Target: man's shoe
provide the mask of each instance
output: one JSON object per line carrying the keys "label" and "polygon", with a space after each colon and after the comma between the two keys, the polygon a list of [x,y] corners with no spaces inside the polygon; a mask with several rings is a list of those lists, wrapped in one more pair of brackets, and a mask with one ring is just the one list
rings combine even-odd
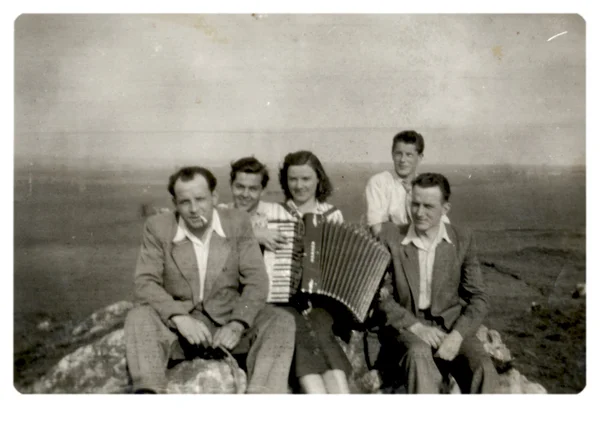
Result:
{"label": "man's shoe", "polygon": [[143,389],[139,389],[135,391],[134,390],[134,394],[157,394],[157,392],[151,389],[141,388]]}

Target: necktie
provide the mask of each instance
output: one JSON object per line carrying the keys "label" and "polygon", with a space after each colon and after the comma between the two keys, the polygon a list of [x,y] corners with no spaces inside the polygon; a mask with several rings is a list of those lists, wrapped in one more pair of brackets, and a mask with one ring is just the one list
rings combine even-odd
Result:
{"label": "necktie", "polygon": [[412,187],[409,180],[405,179],[406,180],[402,180],[402,184],[405,190],[405,209],[407,217],[407,222],[412,222],[411,207],[411,201],[412,201],[411,197]]}

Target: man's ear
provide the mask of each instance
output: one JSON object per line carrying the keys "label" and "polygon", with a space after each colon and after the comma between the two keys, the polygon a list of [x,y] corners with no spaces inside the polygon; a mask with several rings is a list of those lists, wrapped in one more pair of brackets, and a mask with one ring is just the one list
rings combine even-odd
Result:
{"label": "man's ear", "polygon": [[443,205],[443,214],[446,215],[450,212],[451,208],[451,206],[450,202],[445,202]]}
{"label": "man's ear", "polygon": [[213,206],[216,206],[218,202],[218,194],[216,190],[212,192],[212,196]]}
{"label": "man's ear", "polygon": [[175,207],[177,207],[177,202],[175,197],[172,197],[172,202]]}

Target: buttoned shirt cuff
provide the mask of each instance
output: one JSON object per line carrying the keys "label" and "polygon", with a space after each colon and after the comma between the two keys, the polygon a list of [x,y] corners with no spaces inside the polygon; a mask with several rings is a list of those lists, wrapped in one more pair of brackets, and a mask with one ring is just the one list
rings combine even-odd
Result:
{"label": "buttoned shirt cuff", "polygon": [[369,215],[368,213],[367,218],[367,223],[370,227],[371,226],[378,224],[382,224],[389,221],[389,220],[388,216],[384,214],[380,215]]}
{"label": "buttoned shirt cuff", "polygon": [[229,320],[229,323],[233,322],[237,322],[241,324],[245,330],[249,329],[249,326],[247,322],[243,320],[239,319],[233,319]]}

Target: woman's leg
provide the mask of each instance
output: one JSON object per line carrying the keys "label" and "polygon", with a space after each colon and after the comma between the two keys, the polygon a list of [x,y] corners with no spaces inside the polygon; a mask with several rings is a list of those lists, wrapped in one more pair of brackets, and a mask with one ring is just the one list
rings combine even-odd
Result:
{"label": "woman's leg", "polygon": [[326,388],[325,382],[322,376],[318,374],[309,374],[299,378],[299,381],[302,391],[307,394],[325,394],[328,392]]}
{"label": "woman's leg", "polygon": [[341,370],[336,369],[327,371],[323,375],[323,379],[327,393],[332,394],[350,394],[350,391],[347,377],[345,372]]}

